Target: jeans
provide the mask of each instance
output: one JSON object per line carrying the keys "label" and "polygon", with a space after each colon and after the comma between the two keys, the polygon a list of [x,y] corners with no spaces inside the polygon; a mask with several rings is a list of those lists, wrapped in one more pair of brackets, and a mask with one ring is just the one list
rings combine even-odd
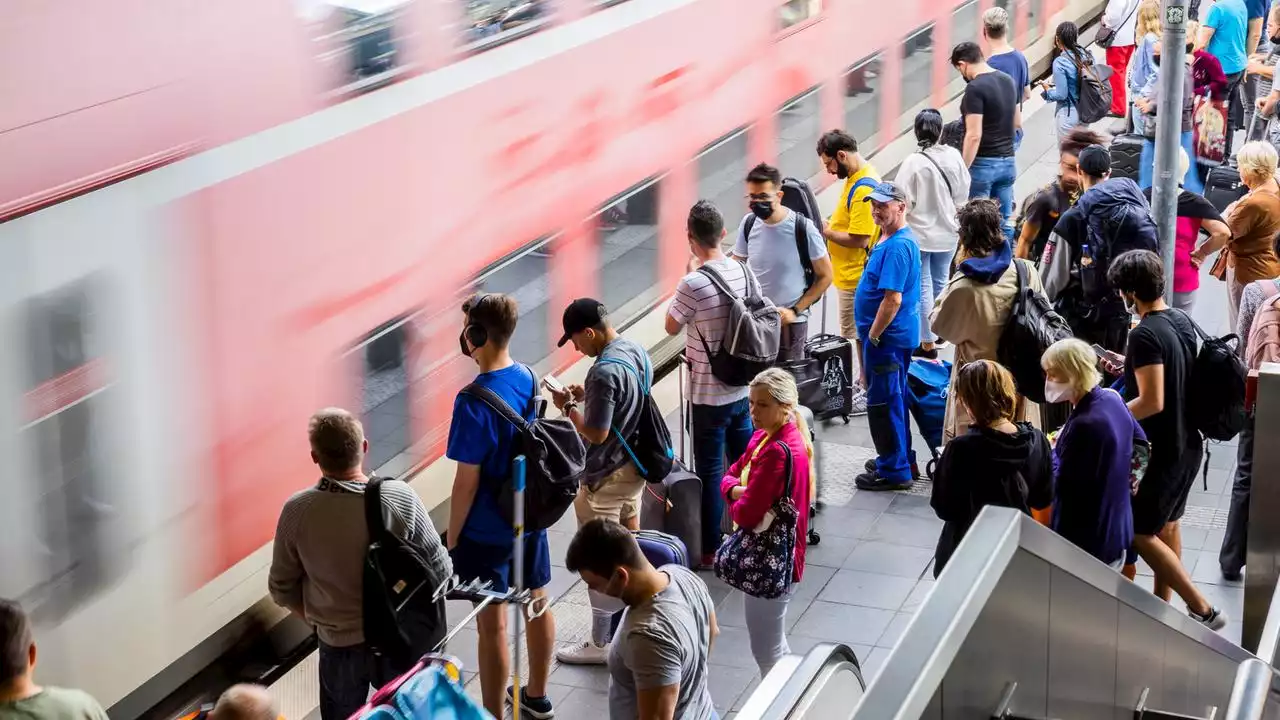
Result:
{"label": "jeans", "polygon": [[[702,483],[702,553],[708,556],[717,550],[721,542],[721,520],[724,513],[724,499],[718,490],[728,462],[736,461],[745,451],[753,433],[748,400],[744,398],[733,403],[721,406],[693,404],[691,408],[693,449],[695,471]],[[700,558],[690,558],[696,562]]]}
{"label": "jeans", "polygon": [[[1197,194],[1203,194],[1204,186],[1194,159],[1195,155],[1193,132],[1183,132],[1180,139],[1181,145],[1192,161],[1182,181],[1182,188]],[[1146,189],[1152,186],[1154,174],[1155,152],[1154,138],[1146,138],[1143,143],[1138,168],[1139,172],[1138,181],[1140,188]]]}
{"label": "jeans", "polygon": [[1069,132],[1080,124],[1077,106],[1072,105],[1059,105],[1055,112],[1055,127],[1057,140],[1060,144]]}
{"label": "jeans", "polygon": [[789,592],[778,598],[770,599],[759,598],[744,594],[744,611],[751,651],[763,679],[779,660],[791,651],[785,635],[786,612],[792,595]]}
{"label": "jeans", "polygon": [[1219,556],[1220,569],[1227,574],[1238,574],[1246,564],[1247,546],[1247,534],[1251,486],[1254,437],[1254,418],[1249,416],[1239,438],[1237,452],[1237,462],[1226,528]]}
{"label": "jeans", "polygon": [[938,338],[931,330],[930,315],[936,301],[949,279],[950,266],[956,250],[950,250],[934,252],[921,250],[921,290],[920,315],[921,342],[936,342]]}
{"label": "jeans", "polygon": [[345,720],[353,715],[366,703],[371,688],[381,687],[395,678],[398,674],[385,659],[375,656],[363,643],[345,647],[333,647],[321,642],[319,649],[320,708],[322,720]]}
{"label": "jeans", "polygon": [[911,436],[909,427],[907,373],[913,348],[899,348],[877,347],[864,340],[864,361],[869,384],[867,397],[868,419],[873,442],[877,455],[877,475],[886,480],[906,484],[913,480],[912,468],[914,457],[911,448]]}
{"label": "jeans", "polygon": [[1012,244],[1013,233],[1014,185],[1017,175],[1015,157],[976,157],[970,168],[971,184],[969,199],[988,197],[995,199],[999,202],[1002,216],[1002,226],[1006,240]]}

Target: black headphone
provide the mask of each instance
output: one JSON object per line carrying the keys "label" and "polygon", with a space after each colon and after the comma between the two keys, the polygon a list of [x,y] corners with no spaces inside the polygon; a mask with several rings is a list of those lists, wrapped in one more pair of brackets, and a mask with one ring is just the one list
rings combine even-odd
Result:
{"label": "black headphone", "polygon": [[483,326],[472,321],[471,317],[473,312],[485,302],[493,293],[481,293],[476,296],[466,305],[467,323],[464,329],[464,335],[467,341],[473,348],[478,349],[486,344],[489,338],[487,329]]}

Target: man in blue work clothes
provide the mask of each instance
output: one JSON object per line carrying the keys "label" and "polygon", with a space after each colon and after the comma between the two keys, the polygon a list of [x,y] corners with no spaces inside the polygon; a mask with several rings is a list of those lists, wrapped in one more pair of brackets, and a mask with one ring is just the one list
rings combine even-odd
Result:
{"label": "man in blue work clothes", "polygon": [[880,240],[869,256],[854,302],[855,324],[862,345],[870,430],[878,457],[854,481],[859,489],[877,491],[909,488],[914,477],[914,455],[911,448],[908,408],[907,372],[913,351],[919,343],[920,253],[916,238],[906,223],[907,195],[903,189],[891,182],[880,182],[864,200],[872,204],[873,219],[880,230]]}

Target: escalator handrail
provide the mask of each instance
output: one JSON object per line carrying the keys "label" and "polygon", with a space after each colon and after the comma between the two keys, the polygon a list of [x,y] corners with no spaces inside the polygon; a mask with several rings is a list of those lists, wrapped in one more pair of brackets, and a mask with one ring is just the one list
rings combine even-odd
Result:
{"label": "escalator handrail", "polygon": [[1274,669],[1261,659],[1251,658],[1240,664],[1236,674],[1229,703],[1223,720],[1262,720],[1266,711],[1267,703],[1275,676]]}
{"label": "escalator handrail", "polygon": [[[761,683],[759,688],[737,716],[741,720],[784,720],[801,701],[825,668],[840,662],[847,662],[860,669],[860,665],[855,653],[849,646],[841,643],[819,643],[812,648],[795,664],[779,663]],[[779,674],[787,676],[775,695],[767,700],[767,706],[760,707],[766,700],[759,692],[766,691]]]}
{"label": "escalator handrail", "polygon": [[1280,659],[1277,655],[1280,651],[1280,582],[1277,582],[1272,594],[1269,607],[1259,641],[1256,655],[1274,666]]}

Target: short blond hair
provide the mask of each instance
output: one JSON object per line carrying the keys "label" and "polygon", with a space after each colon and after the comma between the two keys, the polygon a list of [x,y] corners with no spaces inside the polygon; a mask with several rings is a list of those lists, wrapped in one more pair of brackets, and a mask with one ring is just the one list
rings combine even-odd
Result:
{"label": "short blond hair", "polygon": [[1137,19],[1136,28],[1139,38],[1149,34],[1161,35],[1162,31],[1159,0],[1142,0],[1137,10]]}
{"label": "short blond hair", "polygon": [[308,426],[309,442],[316,461],[322,471],[336,473],[344,472],[360,466],[363,460],[363,444],[365,438],[361,422],[353,415],[342,408],[330,407],[320,410],[311,416]]}
{"label": "short blond hair", "polygon": [[802,436],[808,455],[812,458],[814,453],[808,425],[799,409],[800,405],[798,387],[794,377],[787,371],[775,367],[766,369],[753,378],[749,385],[752,388],[761,387],[765,388],[774,401],[786,408],[791,414]]}
{"label": "short blond hair", "polygon": [[1280,159],[1275,148],[1271,143],[1263,141],[1252,141],[1242,146],[1237,156],[1238,167],[1241,178],[1250,186],[1262,183],[1276,176],[1277,166]]}
{"label": "short blond hair", "polygon": [[1089,344],[1077,338],[1069,338],[1055,342],[1042,354],[1041,365],[1044,370],[1064,378],[1074,391],[1081,395],[1087,393],[1100,384],[1102,378],[1097,368],[1097,355]]}

